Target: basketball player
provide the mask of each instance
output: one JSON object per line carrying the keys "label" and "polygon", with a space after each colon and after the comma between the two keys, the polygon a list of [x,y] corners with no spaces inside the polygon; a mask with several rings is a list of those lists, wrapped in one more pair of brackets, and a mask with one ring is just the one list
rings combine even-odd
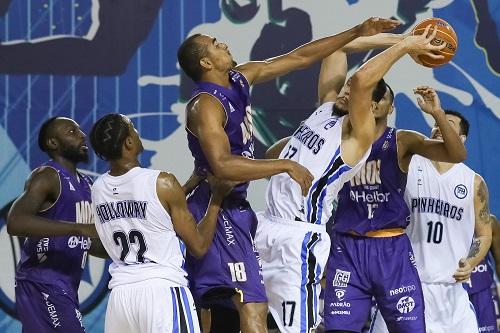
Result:
{"label": "basketball player", "polygon": [[[313,178],[309,171],[299,164],[291,160],[254,160],[252,117],[249,96],[249,85],[269,80],[294,70],[304,68],[323,58],[359,36],[371,35],[396,27],[399,21],[371,18],[359,25],[342,33],[306,44],[284,55],[262,61],[252,61],[236,66],[227,45],[210,36],[197,34],[190,37],[183,42],[178,51],[179,64],[185,72],[198,86],[187,106],[187,126],[189,147],[195,159],[195,166],[212,171],[216,176],[230,180],[246,182],[286,172],[300,186],[302,195],[306,196]],[[267,302],[258,261],[252,238],[257,223],[255,215],[245,198],[248,182],[236,187],[229,197],[219,217],[217,231],[213,245],[203,259],[189,261],[188,271],[191,279],[194,297],[203,306],[231,298],[239,312],[242,332],[264,332],[266,328]],[[201,184],[189,199],[190,209],[198,221],[206,209],[210,191],[205,184]]]}
{"label": "basketball player", "polygon": [[[488,204],[488,190],[482,177],[462,163],[451,163],[439,162],[420,156],[413,156],[409,169],[405,198],[411,213],[411,221],[406,232],[410,239],[414,252],[412,258],[416,263],[420,276],[425,303],[425,320],[428,333],[448,332],[461,333],[479,332],[475,314],[462,283],[468,281],[473,270],[485,256],[491,244],[491,222]],[[468,121],[458,112],[446,110],[446,118],[453,131],[460,135],[461,140],[465,141],[468,134],[469,126]],[[402,296],[397,308],[403,310],[399,318],[411,318],[414,314],[413,309],[420,305],[412,296]],[[407,295],[412,290],[417,288],[416,282],[406,280],[396,289],[392,289],[392,294]],[[437,121],[431,132],[431,139],[442,140],[446,137],[444,127]],[[383,320],[375,313],[373,332],[384,332]]]}
{"label": "basketball player", "polygon": [[470,301],[474,307],[475,310],[479,328],[479,332],[489,332],[498,333],[495,306],[496,299],[492,292],[492,286],[495,283],[494,278],[494,263],[500,261],[500,257],[497,252],[494,258],[495,252],[494,240],[497,236],[495,230],[498,226],[498,223],[494,215],[490,214],[492,230],[492,239],[491,250],[486,257],[473,270],[471,274],[469,283],[465,284],[466,289],[468,293]]}
{"label": "basketball player", "polygon": [[131,121],[125,116],[118,114],[108,114],[95,123],[91,132],[91,144],[97,155],[110,163],[110,171],[97,178],[92,190],[93,207],[97,222],[96,227],[103,244],[113,261],[109,269],[112,278],[108,286],[112,289],[106,314],[105,329],[106,333],[149,332],[200,332],[197,316],[189,289],[184,266],[186,249],[195,256],[199,257],[205,254],[212,241],[219,209],[223,198],[233,188],[227,184],[213,180],[210,187],[213,192],[205,216],[197,226],[187,207],[184,192],[174,176],[165,172],[141,168],[137,157],[143,150],[142,143]]}
{"label": "basketball player", "polygon": [[[256,244],[261,256],[265,284],[270,303],[270,310],[281,332],[308,332],[319,324],[318,311],[319,282],[323,274],[330,248],[330,241],[325,226],[331,215],[331,208],[339,190],[363,167],[370,153],[370,147],[379,133],[376,121],[381,108],[386,108],[391,100],[388,87],[381,78],[397,60],[408,52],[419,53],[437,48],[429,44],[436,32],[429,35],[429,26],[425,35],[420,37],[410,36],[370,60],[359,69],[339,93],[323,95],[325,85],[339,89],[343,86],[347,69],[345,50],[332,55],[338,68],[331,72],[323,72],[320,76],[319,90],[321,106],[297,129],[281,152],[280,157],[296,160],[311,170],[316,177],[307,197],[303,198],[294,183],[284,173],[271,177],[267,192],[267,208],[259,223],[256,239]],[[330,59],[323,62],[322,71],[331,70]],[[350,111],[348,116],[338,115],[338,109]],[[332,278],[327,270],[327,281]],[[331,80],[325,80],[327,75]]]}
{"label": "basketball player", "polygon": [[38,139],[39,148],[51,158],[33,171],[26,182],[24,191],[14,203],[7,218],[7,230],[9,234],[26,238],[21,247],[21,258],[16,270],[15,279],[16,308],[23,327],[23,332],[84,332],[79,311],[78,289],[88,253],[95,254],[95,246],[89,237],[97,237],[91,210],[91,179],[76,170],[77,163],[88,161],[88,148],[86,144],[85,135],[74,120],[61,117],[53,117],[42,123]]}

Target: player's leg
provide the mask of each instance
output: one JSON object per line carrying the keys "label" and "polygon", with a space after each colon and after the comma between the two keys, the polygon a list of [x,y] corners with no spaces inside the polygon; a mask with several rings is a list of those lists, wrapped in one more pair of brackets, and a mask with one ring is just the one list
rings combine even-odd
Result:
{"label": "player's leg", "polygon": [[424,301],[421,285],[417,270],[415,266],[413,254],[410,242],[407,236],[403,235],[392,237],[374,238],[371,240],[372,244],[372,248],[378,255],[372,258],[371,270],[374,281],[374,289],[375,297],[380,313],[385,320],[389,331],[405,333],[425,332]]}
{"label": "player's leg", "polygon": [[498,333],[495,309],[494,298],[491,288],[487,288],[483,290],[473,294],[469,295],[469,299],[474,307],[477,317],[480,332],[485,332]]}
{"label": "player's leg", "polygon": [[214,305],[210,306],[210,311],[211,321],[210,330],[203,333],[240,333],[240,319],[238,311],[235,309],[230,308],[226,306]]}
{"label": "player's leg", "polygon": [[64,291],[48,285],[44,284],[27,281],[16,281],[15,294],[16,292],[16,307],[18,314],[23,326],[23,332],[54,332],[58,331],[71,332],[86,332],[81,321],[82,317],[77,305]]}
{"label": "player's leg", "polygon": [[370,257],[366,242],[362,239],[336,233],[332,237],[332,244],[326,270],[326,282],[324,314],[325,328],[325,332],[361,332],[369,316],[371,305],[371,296],[369,293],[371,286],[370,278],[368,274],[369,262]]}

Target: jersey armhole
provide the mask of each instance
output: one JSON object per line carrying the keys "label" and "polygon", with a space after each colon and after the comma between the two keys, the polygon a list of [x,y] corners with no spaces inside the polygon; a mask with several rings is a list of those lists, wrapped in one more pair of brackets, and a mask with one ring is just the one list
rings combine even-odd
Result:
{"label": "jersey armhole", "polygon": [[60,175],[58,170],[55,168],[51,166],[45,166],[45,167],[53,169],[57,174],[59,181],[59,193],[56,199],[48,208],[38,211],[38,213],[42,213],[47,211],[54,207],[55,205],[58,201],[61,195],[62,189],[62,184]]}
{"label": "jersey armhole", "polygon": [[[196,98],[202,94],[206,94],[214,99],[219,102],[219,103],[222,107],[225,113],[226,117],[223,127],[225,129],[228,122],[229,116],[228,118],[228,113],[226,109],[222,103],[221,104],[220,100],[211,94],[207,92],[200,92],[194,96],[190,99],[186,105],[187,106]],[[198,139],[198,136],[193,133],[188,127],[187,120],[188,119],[187,114],[187,107],[186,109],[186,116],[185,114],[186,122],[185,127],[186,131],[187,131],[196,138]]]}

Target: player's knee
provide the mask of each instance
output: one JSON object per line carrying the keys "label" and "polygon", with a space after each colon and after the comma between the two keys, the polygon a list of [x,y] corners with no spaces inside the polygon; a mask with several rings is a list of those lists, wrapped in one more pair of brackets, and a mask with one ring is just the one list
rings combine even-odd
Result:
{"label": "player's knee", "polygon": [[250,321],[267,322],[267,318],[268,308],[267,303],[246,303],[248,304],[243,304],[240,308],[240,316],[245,320]]}

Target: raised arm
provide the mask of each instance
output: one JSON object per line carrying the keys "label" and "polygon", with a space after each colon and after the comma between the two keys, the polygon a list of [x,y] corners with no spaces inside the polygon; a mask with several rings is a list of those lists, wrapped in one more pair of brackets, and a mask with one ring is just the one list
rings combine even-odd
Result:
{"label": "raised arm", "polygon": [[174,230],[185,243],[190,253],[196,257],[202,257],[207,251],[212,242],[219,210],[224,197],[230,191],[231,187],[227,186],[225,187],[213,188],[213,192],[205,215],[198,225],[187,207],[184,191],[173,174],[162,172],[157,179],[156,188],[159,199],[163,206],[171,217]]}
{"label": "raised arm", "polygon": [[295,162],[287,159],[279,160],[257,160],[231,154],[230,146],[228,138],[224,130],[224,125],[226,120],[224,111],[221,105],[212,97],[206,94],[201,94],[198,99],[194,101],[188,110],[187,121],[189,130],[198,138],[204,153],[207,158],[213,172],[217,177],[229,180],[242,182],[259,179],[286,172],[301,186],[303,194],[306,195],[308,190],[311,185],[313,178],[307,169]]}
{"label": "raised arm", "polygon": [[281,152],[287,144],[289,141],[291,137],[286,137],[281,139],[276,142],[270,147],[267,150],[265,154],[265,158],[268,159],[278,159]]}
{"label": "raised arm", "polygon": [[263,82],[283,75],[291,71],[307,68],[314,63],[324,58],[358,37],[374,35],[383,31],[391,30],[400,24],[399,21],[377,18],[371,18],[350,29],[336,35],[316,40],[303,45],[286,54],[262,61],[253,61],[237,66],[237,70],[243,73],[249,82],[252,84]]}
{"label": "raised arm", "polygon": [[348,69],[347,60],[347,54],[365,51],[378,48],[387,48],[403,40],[405,35],[385,33],[381,33],[371,36],[359,37],[349,43],[322,60],[318,84],[318,100],[320,104],[327,102],[331,102],[335,101],[337,96],[344,85]]}
{"label": "raised arm", "polygon": [[443,140],[432,140],[414,131],[402,131],[398,132],[398,153],[400,160],[400,165],[403,171],[407,171],[411,158],[415,153],[431,160],[453,163],[458,163],[465,160],[467,153],[464,145],[458,134],[452,127],[449,122],[444,111],[442,110],[438,95],[433,88],[426,86],[416,87],[414,92],[422,97],[417,99],[418,104],[422,111],[429,114],[434,118],[437,125],[442,136]]}
{"label": "raised arm", "polygon": [[47,237],[56,236],[77,235],[91,237],[98,237],[94,224],[83,224],[71,222],[51,220],[37,215],[40,211],[48,208],[57,201],[60,194],[60,186],[59,175],[53,168],[47,167],[42,167],[33,171],[26,183],[24,191],[19,198],[15,201],[10,210],[7,217],[7,232],[11,235],[31,237]]}
{"label": "raised arm", "polygon": [[[371,96],[374,88],[378,81],[383,77],[396,61],[409,52],[424,53],[428,53],[429,51],[442,49],[445,46],[434,46],[430,44],[436,35],[437,31],[436,27],[430,32],[430,24],[422,35],[413,35],[405,37],[402,41],[394,45],[371,59],[358,69],[353,76],[351,81],[349,105],[349,117],[353,132],[359,142],[367,147],[372,144],[375,126],[375,121],[370,107],[372,102]],[[442,56],[433,55],[434,58],[441,58]]]}
{"label": "raised arm", "polygon": [[491,246],[492,236],[492,229],[489,208],[489,196],[487,187],[482,177],[476,174],[474,182],[474,204],[475,218],[474,239],[467,258],[462,258],[458,264],[459,267],[453,277],[455,278],[457,282],[464,282],[468,280],[473,269],[483,260]]}

